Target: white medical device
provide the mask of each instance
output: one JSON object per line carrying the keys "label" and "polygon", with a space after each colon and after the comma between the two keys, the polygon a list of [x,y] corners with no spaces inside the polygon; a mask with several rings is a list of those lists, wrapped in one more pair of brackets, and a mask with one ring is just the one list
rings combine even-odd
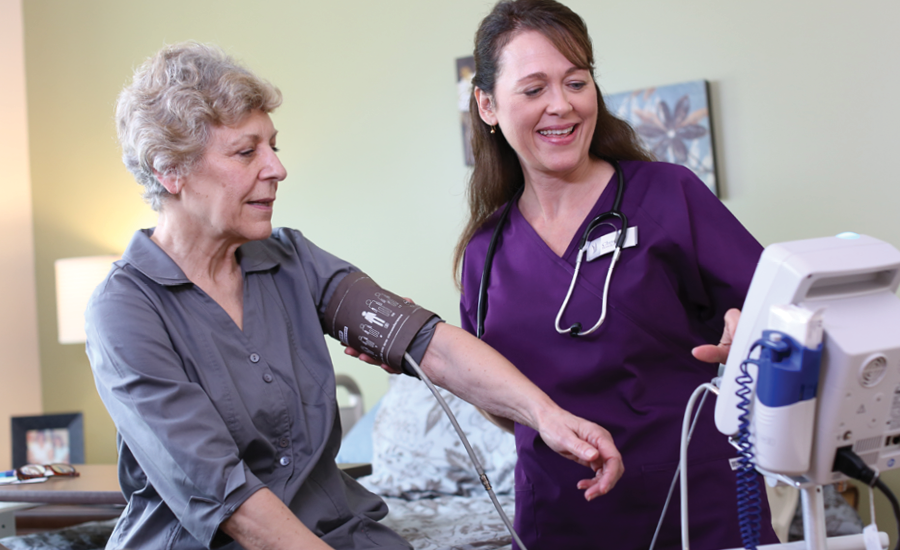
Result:
{"label": "white medical device", "polygon": [[[900,467],[900,299],[896,294],[900,280],[900,251],[890,245],[871,237],[849,233],[837,236],[775,244],[764,251],[751,284],[721,381],[715,412],[716,427],[725,435],[734,436],[739,429],[738,378],[754,343],[765,340],[770,348],[782,345],[786,334],[794,347],[813,354],[822,341],[814,385],[801,390],[805,395],[767,405],[756,396],[760,372],[755,364],[746,364],[752,402],[750,434],[763,471],[802,490],[807,548],[826,548],[820,486],[848,478],[835,470],[835,458],[840,448],[851,448],[869,467],[881,472]],[[783,386],[782,381],[767,386],[766,393]]]}

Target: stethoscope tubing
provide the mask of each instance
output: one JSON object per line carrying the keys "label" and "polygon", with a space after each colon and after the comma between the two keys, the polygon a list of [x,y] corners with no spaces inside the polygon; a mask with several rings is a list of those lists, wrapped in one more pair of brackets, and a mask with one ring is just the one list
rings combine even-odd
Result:
{"label": "stethoscope tubing", "polygon": [[575,271],[566,296],[562,304],[555,320],[555,328],[558,333],[563,334],[570,333],[573,337],[580,336],[584,336],[592,333],[598,329],[606,319],[608,292],[612,274],[615,266],[620,256],[621,251],[621,247],[615,247],[605,280],[602,301],[602,306],[601,315],[597,322],[593,327],[586,331],[581,331],[581,323],[576,323],[567,329],[561,329],[559,323],[563,315],[575,286],[585,249],[581,249],[578,254]]}
{"label": "stethoscope tubing", "polygon": [[[569,334],[574,337],[587,335],[597,330],[606,320],[608,291],[614,267],[618,261],[625,242],[628,226],[627,217],[620,211],[625,185],[623,173],[617,161],[609,161],[615,170],[617,189],[612,209],[593,218],[585,230],[580,241],[575,270],[568,290],[555,321],[555,330],[561,334]],[[581,323],[576,323],[566,329],[560,329],[559,324],[574,289],[591,232],[598,226],[607,222],[611,218],[619,219],[621,226],[604,286],[601,316],[595,325],[587,331],[581,332]],[[517,201],[523,191],[521,187],[506,205],[495,228],[487,251],[480,286],[476,314],[476,335],[480,340],[484,333],[484,324],[487,307],[487,291],[493,258],[504,226],[508,218],[512,204]]]}
{"label": "stethoscope tubing", "polygon": [[493,257],[504,225],[508,218],[512,206],[520,197],[524,187],[520,187],[515,193],[513,197],[508,201],[503,211],[493,234],[486,254],[486,258],[479,289],[479,296],[476,314],[476,338],[481,339],[484,332],[484,322],[487,306],[487,290],[489,283]]}

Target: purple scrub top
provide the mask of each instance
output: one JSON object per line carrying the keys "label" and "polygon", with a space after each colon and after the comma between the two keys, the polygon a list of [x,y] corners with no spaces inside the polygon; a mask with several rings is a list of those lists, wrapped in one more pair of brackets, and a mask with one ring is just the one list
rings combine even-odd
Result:
{"label": "purple scrub top", "polygon": [[[693,359],[692,347],[720,341],[726,310],[741,307],[763,248],[696,176],[685,168],[665,163],[621,162],[625,183],[622,211],[638,232],[638,246],[624,249],[611,278],[606,322],[594,333],[577,338],[555,332],[554,321],[572,279],[579,241],[590,219],[611,209],[617,187],[613,177],[561,258],[549,248],[513,204],[492,264],[484,340],[505,356],[561,406],[608,429],[624,459],[625,473],[611,493],[587,503],[576,481],[593,476],[591,471],[552,452],[533,429],[517,424],[516,528],[528,548],[576,548],[645,549],[649,546],[677,465],[682,416],[692,390],[716,376],[717,366]],[[735,477],[728,460],[738,455],[713,425],[714,397],[709,395],[689,448],[689,505],[692,549],[710,550],[742,546],[737,523]],[[586,331],[598,321],[611,253],[582,264],[577,283],[559,326],[566,328],[579,321]],[[472,238],[463,260],[462,326],[474,334],[479,285],[487,248],[499,216],[495,214]],[[656,549],[680,548],[680,509],[676,487]],[[763,542],[776,542],[761,482]],[[593,240],[612,230],[601,225],[590,235]]]}

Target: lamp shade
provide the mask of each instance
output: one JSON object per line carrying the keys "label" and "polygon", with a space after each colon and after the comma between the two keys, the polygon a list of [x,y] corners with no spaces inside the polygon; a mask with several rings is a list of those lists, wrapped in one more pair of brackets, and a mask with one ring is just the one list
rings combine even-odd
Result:
{"label": "lamp shade", "polygon": [[55,261],[55,268],[58,332],[58,339],[61,344],[82,343],[86,341],[84,314],[88,302],[94,290],[103,280],[109,272],[113,262],[118,260],[120,256],[101,256],[59,259]]}

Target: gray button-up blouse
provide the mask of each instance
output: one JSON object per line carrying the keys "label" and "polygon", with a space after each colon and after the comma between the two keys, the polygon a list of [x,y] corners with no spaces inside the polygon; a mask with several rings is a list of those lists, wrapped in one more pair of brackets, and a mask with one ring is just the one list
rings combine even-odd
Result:
{"label": "gray button-up blouse", "polygon": [[118,429],[119,479],[128,505],[106,548],[157,549],[241,548],[218,528],[254,492],[267,486],[314,532],[335,548],[374,548],[409,549],[408,543],[376,521],[387,515],[387,505],[336,468],[334,458],[340,444],[341,430],[336,409],[334,371],[325,343],[320,318],[337,283],[356,268],[317,247],[296,230],[276,229],[268,240],[246,243],[237,250],[244,278],[243,331],[215,301],[187,279],[179,267],[150,238],[152,230],[137,231],[121,259],[94,294],[86,312],[87,348],[98,391]]}

